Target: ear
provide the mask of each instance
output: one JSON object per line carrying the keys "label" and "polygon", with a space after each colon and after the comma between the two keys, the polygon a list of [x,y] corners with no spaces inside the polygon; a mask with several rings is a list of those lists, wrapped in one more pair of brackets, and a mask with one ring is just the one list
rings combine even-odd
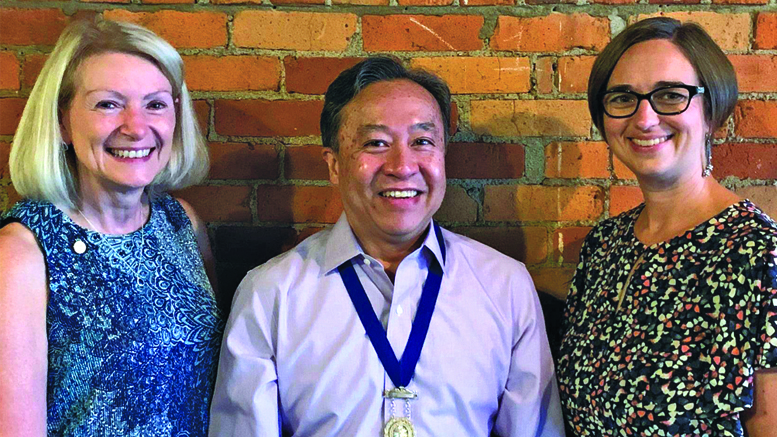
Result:
{"label": "ear", "polygon": [[59,126],[62,139],[65,144],[71,144],[72,139],[67,128],[68,123],[66,118],[68,113],[59,110],[58,116],[59,120]]}
{"label": "ear", "polygon": [[322,152],[323,159],[327,164],[329,172],[329,177],[330,181],[334,186],[338,186],[339,182],[339,165],[338,154],[331,148],[325,147]]}

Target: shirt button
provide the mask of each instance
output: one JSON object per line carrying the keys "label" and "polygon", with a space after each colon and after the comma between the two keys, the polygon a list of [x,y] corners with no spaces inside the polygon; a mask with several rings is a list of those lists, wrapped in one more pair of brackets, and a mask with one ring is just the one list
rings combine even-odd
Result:
{"label": "shirt button", "polygon": [[396,311],[397,315],[400,316],[402,315],[403,311],[402,307],[401,306],[397,306]]}
{"label": "shirt button", "polygon": [[370,260],[365,258],[364,260],[364,264],[368,266],[371,265],[371,261]]}
{"label": "shirt button", "polygon": [[84,242],[80,240],[76,240],[73,245],[73,251],[78,254],[82,254],[86,252],[87,247],[85,243]]}

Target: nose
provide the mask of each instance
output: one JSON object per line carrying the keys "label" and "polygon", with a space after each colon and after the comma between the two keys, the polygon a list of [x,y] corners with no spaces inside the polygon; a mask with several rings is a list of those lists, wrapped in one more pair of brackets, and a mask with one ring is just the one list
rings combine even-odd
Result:
{"label": "nose", "polygon": [[647,99],[638,102],[637,112],[632,116],[632,120],[635,122],[637,127],[642,130],[647,130],[659,123],[659,114],[656,113]]}
{"label": "nose", "polygon": [[148,133],[149,127],[147,116],[141,108],[128,107],[123,111],[122,118],[122,124],[119,131],[124,135],[134,140],[137,140],[142,138]]}
{"label": "nose", "polygon": [[389,152],[383,168],[386,174],[402,179],[407,178],[417,172],[418,168],[418,164],[414,152],[410,147],[402,145],[397,146],[393,146]]}

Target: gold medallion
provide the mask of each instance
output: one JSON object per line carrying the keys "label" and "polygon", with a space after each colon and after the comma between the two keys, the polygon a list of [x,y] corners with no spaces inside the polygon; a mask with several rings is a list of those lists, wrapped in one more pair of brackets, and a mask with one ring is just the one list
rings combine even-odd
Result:
{"label": "gold medallion", "polygon": [[415,431],[411,421],[407,418],[403,417],[392,417],[386,424],[384,428],[384,437],[415,437]]}
{"label": "gold medallion", "polygon": [[397,399],[412,400],[418,397],[417,393],[410,390],[404,387],[396,387],[392,389],[384,391],[383,396],[388,399]]}

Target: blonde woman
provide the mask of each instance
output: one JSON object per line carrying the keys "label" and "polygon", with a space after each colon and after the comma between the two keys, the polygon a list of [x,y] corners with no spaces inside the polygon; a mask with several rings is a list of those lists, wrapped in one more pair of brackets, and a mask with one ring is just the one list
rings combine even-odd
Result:
{"label": "blonde woman", "polygon": [[204,178],[208,165],[206,145],[198,130],[183,75],[182,60],[173,47],[153,33],[135,25],[100,20],[76,22],[64,31],[34,86],[12,145],[10,163],[14,188],[25,198],[5,214],[0,234],[0,435],[102,435],[205,436],[223,322],[208,278],[213,276],[213,262],[204,225],[187,204],[163,193],[167,190],[183,188]]}

